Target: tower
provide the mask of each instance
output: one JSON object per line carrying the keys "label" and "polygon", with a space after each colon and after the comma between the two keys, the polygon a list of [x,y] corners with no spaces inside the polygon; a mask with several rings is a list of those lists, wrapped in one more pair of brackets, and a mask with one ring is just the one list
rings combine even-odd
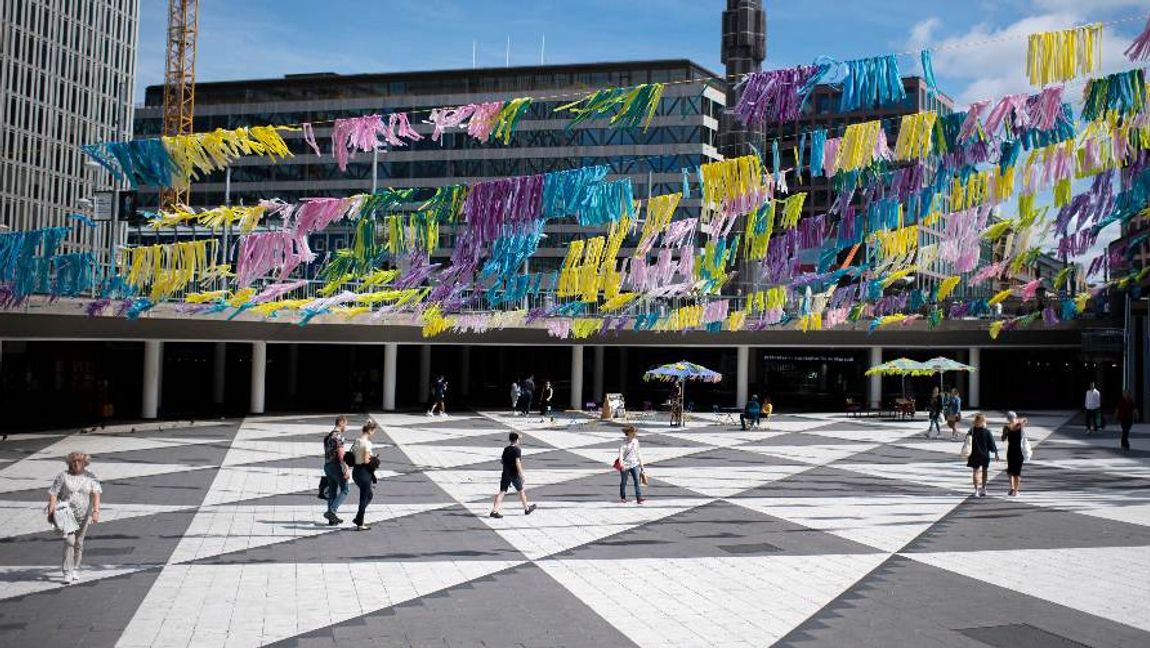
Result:
{"label": "tower", "polygon": [[[747,73],[760,70],[766,54],[766,17],[761,0],[727,0],[727,8],[722,14],[722,35],[721,60],[725,67],[728,86],[732,87]],[[749,130],[737,121],[733,116],[724,114],[721,121],[719,152],[728,158],[747,154],[752,151],[747,144],[762,140],[761,132]],[[734,90],[727,90],[727,109],[733,107],[739,97]]]}

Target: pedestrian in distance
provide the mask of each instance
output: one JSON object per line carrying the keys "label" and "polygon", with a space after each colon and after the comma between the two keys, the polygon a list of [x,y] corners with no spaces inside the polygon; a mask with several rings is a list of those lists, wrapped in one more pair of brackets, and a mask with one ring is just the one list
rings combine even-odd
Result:
{"label": "pedestrian in distance", "polygon": [[626,491],[628,476],[632,479],[637,503],[641,505],[644,501],[641,484],[646,482],[636,427],[628,425],[623,428],[624,440],[620,447],[615,464],[620,473],[619,503],[627,503]]}
{"label": "pedestrian in distance", "polygon": [[683,426],[683,386],[681,381],[677,381],[674,385],[670,398],[671,414],[670,427]]}
{"label": "pedestrian in distance", "polygon": [[536,510],[536,504],[529,504],[525,487],[525,475],[522,460],[522,453],[520,445],[520,435],[514,431],[508,434],[509,445],[503,449],[501,459],[502,469],[499,490],[495,497],[492,510],[489,515],[492,518],[502,518],[501,508],[503,500],[509,488],[514,487],[524,508],[524,514],[529,515]]}
{"label": "pedestrian in distance", "polygon": [[545,381],[540,396],[540,411],[541,417],[540,422],[544,422],[545,419],[550,418],[550,422],[554,422],[552,406],[552,402],[554,394],[554,390],[550,381]]}
{"label": "pedestrian in distance", "polygon": [[943,406],[944,413],[948,426],[951,430],[951,440],[959,440],[957,427],[962,418],[962,401],[958,388],[953,388],[945,400]]}
{"label": "pedestrian in distance", "polygon": [[64,544],[62,567],[64,583],[70,583],[78,581],[86,533],[90,524],[99,523],[102,488],[96,475],[89,471],[90,457],[85,453],[76,451],[68,454],[66,458],[67,469],[56,476],[48,491],[48,521],[63,534]]}
{"label": "pedestrian in distance", "polygon": [[428,413],[429,416],[437,416],[439,415],[446,416],[445,404],[446,394],[448,387],[448,383],[443,375],[439,375],[432,386],[432,397],[433,403],[431,408]]}
{"label": "pedestrian in distance", "polygon": [[529,416],[531,408],[534,399],[535,385],[533,375],[529,375],[521,384],[520,406],[520,410],[523,416]]}
{"label": "pedestrian in distance", "polygon": [[352,469],[352,478],[359,491],[359,497],[357,513],[353,521],[358,531],[365,531],[371,528],[365,524],[365,517],[366,509],[373,499],[373,486],[376,481],[375,471],[379,464],[379,459],[374,455],[372,439],[377,428],[375,421],[368,421],[362,427],[360,436],[353,444],[350,452],[354,465]]}
{"label": "pedestrian in distance", "polygon": [[940,419],[942,415],[943,399],[940,388],[936,386],[932,391],[928,406],[929,422],[928,429],[924,436],[929,439],[932,435],[932,431],[936,433],[935,437],[941,437]]}
{"label": "pedestrian in distance", "polygon": [[770,421],[773,414],[773,405],[770,396],[763,397],[761,408],[761,417],[763,422],[763,426],[767,429],[770,429]]}
{"label": "pedestrian in distance", "polygon": [[347,421],[346,417],[341,415],[336,418],[334,427],[323,439],[324,453],[324,473],[327,478],[327,488],[326,492],[327,506],[324,516],[330,526],[336,526],[344,521],[338,517],[338,510],[349,495],[349,484],[351,477],[351,470],[345,462],[345,434]]}
{"label": "pedestrian in distance", "polygon": [[1138,413],[1134,399],[1130,391],[1126,390],[1119,401],[1115,410],[1114,416],[1121,428],[1121,449],[1125,451],[1130,451],[1129,434],[1134,421]]}
{"label": "pedestrian in distance", "polygon": [[1095,383],[1091,382],[1086,392],[1084,405],[1085,413],[1085,426],[1088,435],[1101,429],[1102,425],[1101,418],[1101,393],[1096,387]]}
{"label": "pedestrian in distance", "polygon": [[[972,428],[968,433],[969,449],[970,453],[967,459],[967,466],[973,470],[972,477],[974,488],[974,495],[981,498],[986,496],[986,487],[990,458],[993,453],[996,462],[999,457],[993,434],[986,428],[986,416],[979,412],[974,418]],[[966,443],[963,451],[967,450]],[[979,477],[981,471],[981,483]]]}
{"label": "pedestrian in distance", "polygon": [[511,385],[510,395],[511,401],[511,409],[514,415],[519,415],[519,401],[521,394],[521,390],[519,380],[514,380]]}
{"label": "pedestrian in distance", "polygon": [[1019,496],[1020,488],[1022,467],[1025,461],[1029,459],[1028,454],[1029,441],[1026,437],[1025,428],[1028,421],[1024,418],[1019,418],[1015,412],[1011,411],[1006,414],[1007,422],[1003,428],[1001,438],[1007,445],[1007,466],[1006,471],[1010,480],[1009,496]]}
{"label": "pedestrian in distance", "polygon": [[743,410],[740,414],[740,421],[741,429],[745,431],[749,423],[751,427],[757,427],[760,423],[762,412],[762,408],[757,395],[752,395],[745,405]]}

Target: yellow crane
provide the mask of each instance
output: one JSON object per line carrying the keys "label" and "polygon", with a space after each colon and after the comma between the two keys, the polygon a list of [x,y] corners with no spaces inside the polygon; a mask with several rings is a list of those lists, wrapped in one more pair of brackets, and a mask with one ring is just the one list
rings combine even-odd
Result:
{"label": "yellow crane", "polygon": [[[198,27],[198,0],[169,0],[168,10],[167,50],[163,104],[163,135],[168,136],[192,134],[193,130],[196,46]],[[188,187],[178,189],[170,188],[162,190],[160,196],[160,207],[166,210],[177,204],[186,204],[188,200]]]}

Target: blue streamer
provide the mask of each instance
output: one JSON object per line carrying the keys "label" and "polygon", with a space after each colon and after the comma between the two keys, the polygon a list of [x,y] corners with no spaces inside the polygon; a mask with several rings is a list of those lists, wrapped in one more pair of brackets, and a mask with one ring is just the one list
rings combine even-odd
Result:
{"label": "blue streamer", "polygon": [[928,49],[923,49],[920,53],[921,62],[923,70],[924,79],[930,92],[937,93],[937,84],[933,68],[932,57],[932,52]]}
{"label": "blue streamer", "polygon": [[577,168],[570,170],[544,174],[544,181],[541,213],[544,219],[552,219],[576,215],[592,187],[605,179],[609,171],[609,167],[604,165]]}
{"label": "blue streamer", "polygon": [[779,148],[777,139],[772,141],[772,172],[774,176],[776,184],[779,184],[781,171],[780,169],[781,165]]}
{"label": "blue streamer", "polygon": [[153,301],[146,297],[141,297],[132,301],[132,302],[125,312],[125,316],[129,319],[133,320],[138,319],[140,315],[154,307],[156,305]]}
{"label": "blue streamer", "polygon": [[689,178],[690,177],[689,172],[686,168],[682,168],[682,200],[687,200],[691,197]]}
{"label": "blue streamer", "polygon": [[844,63],[850,72],[844,82],[840,102],[840,112],[849,112],[881,106],[896,104],[904,100],[906,95],[903,87],[896,55],[884,56],[853,60]]}
{"label": "blue streamer", "polygon": [[81,224],[93,228],[97,226],[97,223],[90,218],[82,214],[76,213],[67,215],[67,218],[78,221]]}
{"label": "blue streamer", "polygon": [[588,226],[595,225],[604,225],[617,221],[624,215],[632,212],[634,199],[632,184],[629,176],[615,181],[607,182],[590,185],[583,200],[580,205],[578,213],[578,222],[582,225]]}
{"label": "blue streamer", "polygon": [[827,138],[827,129],[821,128],[812,132],[811,143],[811,154],[810,161],[812,177],[822,177],[824,174],[823,160],[824,156],[825,145]]}

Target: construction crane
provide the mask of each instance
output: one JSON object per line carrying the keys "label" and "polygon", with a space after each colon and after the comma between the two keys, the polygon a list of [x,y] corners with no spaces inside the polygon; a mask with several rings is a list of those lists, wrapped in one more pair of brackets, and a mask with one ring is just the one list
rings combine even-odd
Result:
{"label": "construction crane", "polygon": [[[167,51],[163,100],[163,122],[162,133],[166,136],[184,135],[193,133],[196,45],[198,29],[198,0],[169,0],[168,9]],[[178,189],[170,188],[163,189],[160,194],[160,209],[169,209],[175,205],[188,203],[188,187]]]}

